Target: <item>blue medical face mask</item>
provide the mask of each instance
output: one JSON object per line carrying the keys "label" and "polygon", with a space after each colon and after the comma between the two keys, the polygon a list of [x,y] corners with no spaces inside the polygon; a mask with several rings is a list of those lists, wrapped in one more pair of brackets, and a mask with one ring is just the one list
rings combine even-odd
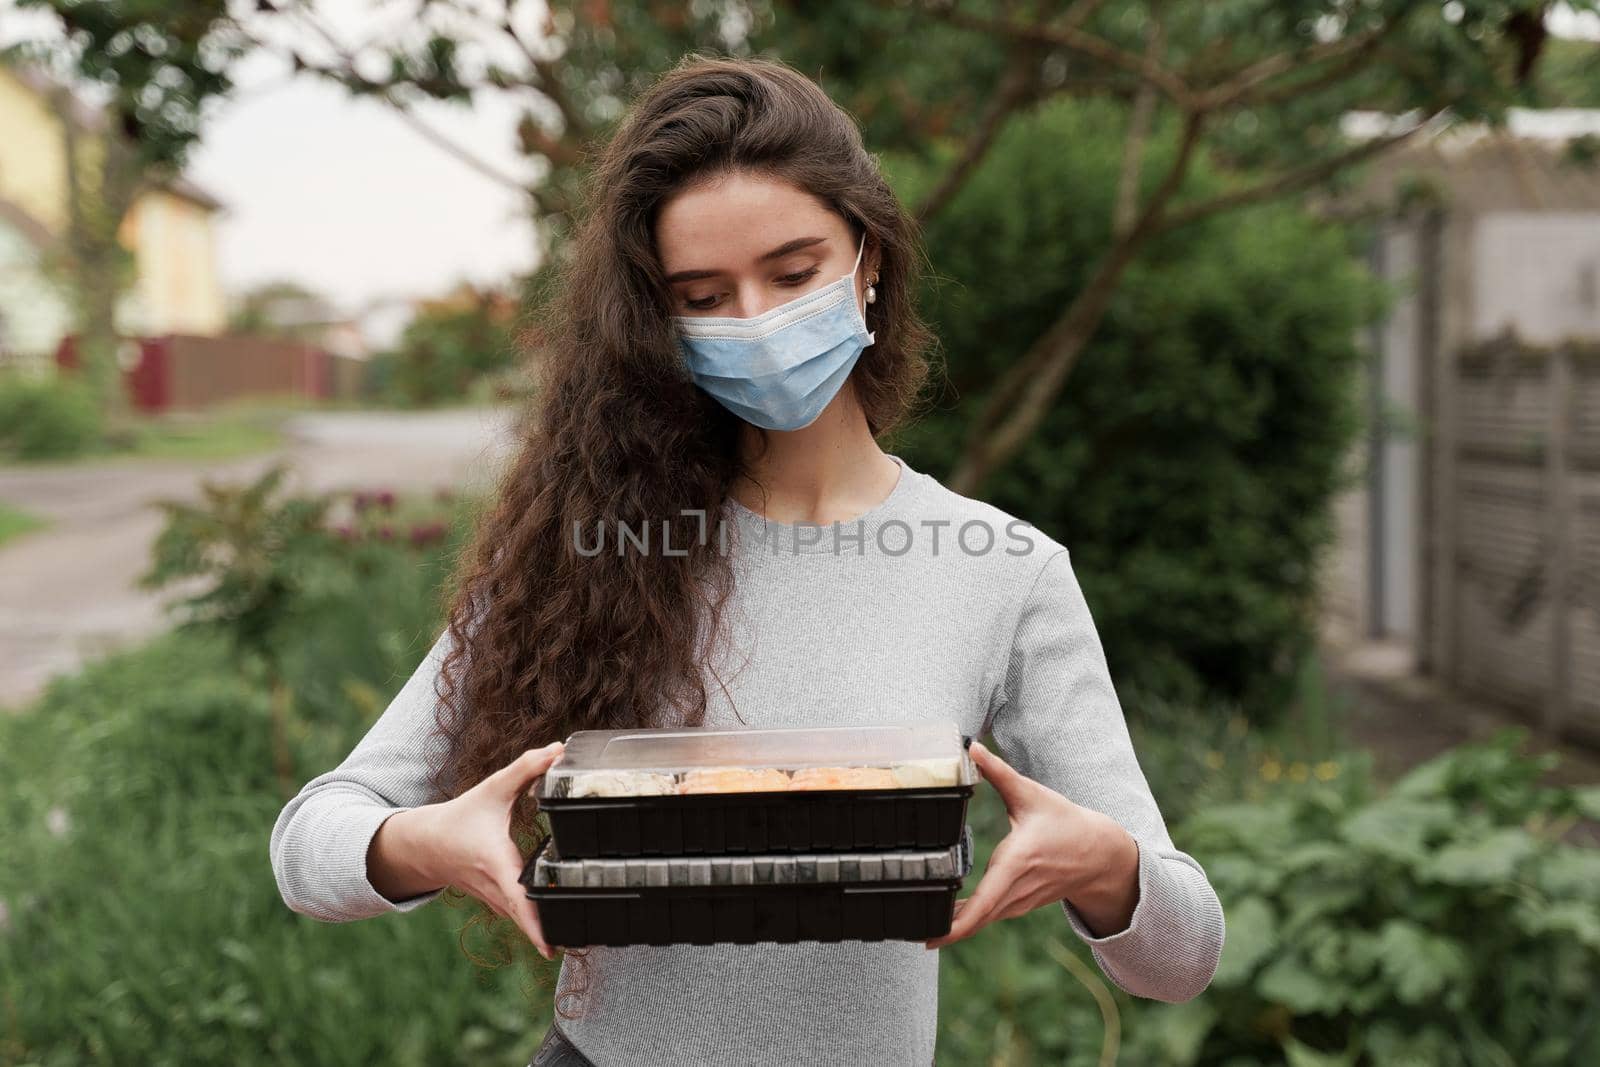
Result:
{"label": "blue medical face mask", "polygon": [[673,316],[694,383],[752,425],[774,430],[796,430],[813,422],[841,388],[864,348],[875,341],[875,333],[867,331],[856,293],[856,277],[866,242],[863,234],[855,266],[848,275],[751,318]]}

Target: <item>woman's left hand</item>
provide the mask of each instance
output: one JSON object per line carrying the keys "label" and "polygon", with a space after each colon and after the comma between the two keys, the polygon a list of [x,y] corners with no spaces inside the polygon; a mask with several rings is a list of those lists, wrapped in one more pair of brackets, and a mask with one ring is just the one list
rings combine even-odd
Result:
{"label": "woman's left hand", "polygon": [[992,921],[1020,916],[1042,906],[1069,900],[1098,937],[1122,930],[1129,924],[1138,896],[1138,847],[1131,835],[1109,816],[1082,806],[1015,770],[976,740],[969,747],[981,775],[995,787],[1006,807],[1011,829],[992,854],[980,882],[970,897],[956,901],[951,932],[925,943],[932,950],[966,938]]}

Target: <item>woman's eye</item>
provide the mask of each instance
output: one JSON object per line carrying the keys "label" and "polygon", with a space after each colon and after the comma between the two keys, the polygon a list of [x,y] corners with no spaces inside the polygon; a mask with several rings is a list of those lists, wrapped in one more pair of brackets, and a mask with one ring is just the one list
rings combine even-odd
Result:
{"label": "woman's eye", "polygon": [[[777,281],[787,286],[793,286],[802,284],[818,274],[819,268],[813,267],[806,270],[778,277]],[[685,308],[695,311],[705,311],[715,307],[720,300],[719,296],[714,295],[696,300],[684,300]]]}

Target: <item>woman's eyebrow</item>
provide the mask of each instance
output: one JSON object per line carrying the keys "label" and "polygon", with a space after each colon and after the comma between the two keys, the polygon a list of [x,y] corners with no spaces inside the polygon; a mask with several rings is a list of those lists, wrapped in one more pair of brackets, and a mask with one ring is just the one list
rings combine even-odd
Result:
{"label": "woman's eyebrow", "polygon": [[[826,237],[812,236],[793,239],[759,256],[757,262],[764,262],[780,258],[798,250],[826,241]],[[686,270],[670,274],[665,281],[670,284],[715,276],[722,272],[710,270]]]}

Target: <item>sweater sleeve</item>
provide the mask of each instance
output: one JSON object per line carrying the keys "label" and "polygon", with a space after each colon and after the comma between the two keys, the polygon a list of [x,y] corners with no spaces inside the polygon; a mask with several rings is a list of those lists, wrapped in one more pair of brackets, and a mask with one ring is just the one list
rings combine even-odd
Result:
{"label": "sweater sleeve", "polygon": [[1065,548],[1060,548],[1046,561],[1021,607],[990,729],[1003,758],[1021,772],[1083,806],[1113,817],[1137,842],[1139,896],[1128,927],[1097,938],[1070,902],[1060,902],[1071,928],[1088,946],[1105,975],[1128,994],[1168,1002],[1190,1001],[1208,986],[1219,962],[1225,927],[1221,904],[1200,863],[1175,847],[1138,761],[1096,629]]}
{"label": "sweater sleeve", "polygon": [[428,756],[444,740],[437,734],[435,681],[452,641],[447,628],[377,721],[339,766],[310,780],[282,809],[271,832],[269,848],[272,867],[282,899],[291,910],[323,921],[342,922],[416,909],[441,895],[442,889],[394,902],[375,890],[367,875],[367,849],[382,823],[391,815],[437,800],[430,787]]}

